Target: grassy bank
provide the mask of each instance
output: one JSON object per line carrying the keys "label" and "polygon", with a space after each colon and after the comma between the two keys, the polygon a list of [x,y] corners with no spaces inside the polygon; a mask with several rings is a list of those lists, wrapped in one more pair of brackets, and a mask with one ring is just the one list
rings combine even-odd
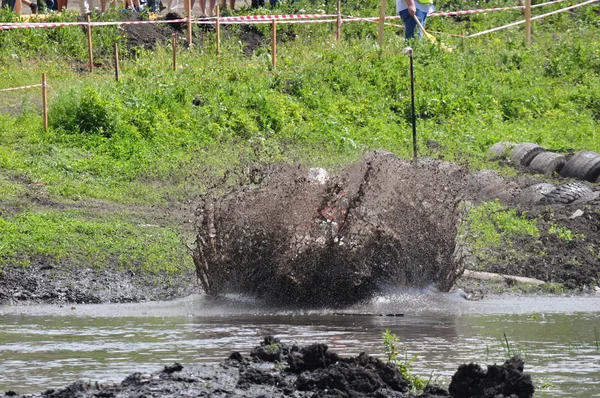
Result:
{"label": "grassy bank", "polygon": [[[221,58],[216,58],[215,30],[195,28],[196,45],[190,51],[179,45],[179,69],[172,72],[170,46],[165,42],[150,50],[131,45],[127,33],[113,26],[94,29],[95,61],[102,64],[92,75],[85,72],[87,56],[85,32],[81,27],[0,31],[0,88],[38,83],[42,72],[49,74],[50,131],[43,130],[39,89],[0,93],[0,256],[2,264],[27,264],[22,259],[45,255],[55,258],[74,255],[98,267],[120,253],[131,259],[121,266],[136,262],[172,272],[192,267],[175,236],[189,236],[195,198],[209,187],[231,185],[244,179],[243,168],[250,162],[283,160],[335,169],[372,149],[386,149],[406,158],[412,153],[408,58],[401,53],[406,44],[396,28],[387,27],[384,48],[376,47],[377,24],[346,23],[342,43],[335,43],[333,25],[280,25],[277,70],[271,69],[270,26],[225,26]],[[563,153],[583,149],[600,150],[600,17],[597,4],[534,22],[534,44],[525,47],[522,26],[465,41],[445,35],[437,36],[456,50],[447,53],[425,40],[413,41],[420,154],[460,162],[473,168],[500,167],[487,161],[486,150],[499,140],[530,141]],[[520,10],[428,20],[429,29],[451,33],[476,32],[520,19]],[[332,12],[334,4],[299,2],[282,5],[278,12]],[[362,1],[348,1],[343,13],[362,16],[377,15],[376,5]],[[121,43],[122,79],[115,83],[110,58],[114,41]],[[439,1],[439,10],[465,9],[470,2]],[[508,2],[488,1],[482,7],[506,6]],[[53,16],[54,20],[76,20],[76,15]],[[8,21],[15,16],[3,10],[1,18]],[[94,19],[118,18],[119,12]],[[139,228],[139,224],[156,224],[155,228]]]}

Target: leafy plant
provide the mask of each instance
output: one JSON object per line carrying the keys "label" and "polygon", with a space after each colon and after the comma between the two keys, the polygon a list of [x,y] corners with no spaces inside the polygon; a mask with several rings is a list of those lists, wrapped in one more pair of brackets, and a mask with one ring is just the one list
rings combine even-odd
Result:
{"label": "leafy plant", "polygon": [[398,341],[398,337],[388,329],[386,329],[383,334],[384,351],[388,362],[396,366],[401,374],[410,384],[413,391],[422,391],[428,385],[428,380],[413,374],[412,365],[418,357],[417,355],[409,358],[407,350],[398,349],[397,345]]}

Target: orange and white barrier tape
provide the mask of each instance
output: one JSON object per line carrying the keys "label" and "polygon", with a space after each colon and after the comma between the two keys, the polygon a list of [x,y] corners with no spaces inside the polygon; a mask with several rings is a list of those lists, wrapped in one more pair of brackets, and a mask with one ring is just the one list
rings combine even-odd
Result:
{"label": "orange and white barrier tape", "polygon": [[[588,1],[564,8],[544,14],[539,15],[531,18],[532,21],[556,14],[574,9],[582,6],[591,4],[600,1],[598,0],[588,0]],[[480,32],[466,36],[464,38],[471,38],[483,35],[489,33],[512,27],[517,26],[526,22],[525,20],[521,20],[513,23],[498,27],[490,29]]]}
{"label": "orange and white barrier tape", "polygon": [[[24,86],[19,87],[11,88],[0,89],[0,92],[10,91],[14,91],[19,90],[33,88],[38,87],[42,87],[45,85],[40,83],[41,84],[36,84],[32,85]],[[48,87],[50,86],[46,84],[45,86]]]}
{"label": "orange and white barrier tape", "polygon": [[31,28],[46,28],[70,26],[98,26],[121,25],[130,25],[151,24],[176,23],[187,22],[187,19],[177,19],[173,20],[163,20],[141,21],[118,21],[96,22],[70,22],[48,23],[9,23],[0,25],[0,30]]}
{"label": "orange and white barrier tape", "polygon": [[[435,12],[427,15],[429,16],[427,17],[443,16],[466,15],[471,14],[491,12],[499,11],[503,11],[517,9],[525,9],[525,6],[512,6],[508,7],[490,8],[479,9],[465,10],[461,10],[446,12]],[[531,8],[536,8],[552,4],[555,4],[563,2],[568,0],[555,0],[549,2],[533,5],[532,4]]]}

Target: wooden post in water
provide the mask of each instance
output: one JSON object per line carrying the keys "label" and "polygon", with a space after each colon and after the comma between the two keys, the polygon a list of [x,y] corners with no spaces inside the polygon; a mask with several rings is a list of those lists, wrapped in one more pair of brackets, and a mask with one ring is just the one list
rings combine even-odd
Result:
{"label": "wooden post in water", "polygon": [[89,69],[90,73],[93,72],[93,55],[92,38],[91,23],[89,14],[86,15],[87,27],[87,39],[88,43],[89,63]]}
{"label": "wooden post in water", "polygon": [[276,69],[277,61],[277,45],[276,41],[277,35],[277,23],[276,19],[273,19],[272,22],[272,65],[273,69]]}
{"label": "wooden post in water", "polygon": [[526,0],[525,5],[525,38],[526,44],[527,46],[531,45],[531,0]]}
{"label": "wooden post in water", "polygon": [[187,38],[188,46],[190,47],[193,45],[192,40],[192,17],[191,4],[191,0],[185,0],[185,8],[187,16]]}
{"label": "wooden post in water", "polygon": [[221,53],[221,45],[220,24],[220,8],[218,4],[216,6],[216,41],[217,39],[216,45],[216,49],[217,57],[220,57]]}
{"label": "wooden post in water", "polygon": [[380,14],[378,30],[378,38],[377,42],[380,49],[383,45],[384,33],[384,27],[386,12],[387,4],[386,0],[381,0],[380,3]]}
{"label": "wooden post in water", "polygon": [[173,33],[172,36],[172,41],[173,61],[173,71],[176,71],[177,67],[177,41],[178,37],[177,33]]}
{"label": "wooden post in water", "polygon": [[341,40],[341,29],[342,25],[341,12],[341,0],[337,0],[337,20],[336,39],[339,43]]}
{"label": "wooden post in water", "polygon": [[46,77],[46,73],[42,73],[42,94],[43,116],[43,126],[45,133],[48,129],[48,118],[47,97],[47,90]]}
{"label": "wooden post in water", "polygon": [[119,71],[119,61],[118,44],[116,41],[114,44],[114,58],[115,78],[118,83],[120,74]]}

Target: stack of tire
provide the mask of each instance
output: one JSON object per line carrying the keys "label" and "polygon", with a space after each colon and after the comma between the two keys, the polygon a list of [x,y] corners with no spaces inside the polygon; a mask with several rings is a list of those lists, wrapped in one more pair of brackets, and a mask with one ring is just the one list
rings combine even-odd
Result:
{"label": "stack of tire", "polygon": [[[558,153],[547,151],[539,145],[527,142],[519,144],[503,141],[492,146],[488,152],[489,156],[494,159],[508,158],[514,164],[528,169],[534,173],[567,178],[572,178],[593,183],[600,183],[600,154],[587,150],[583,150],[568,158]],[[567,204],[575,202],[584,203],[592,201],[597,202],[600,196],[600,191],[594,191],[586,182],[572,181],[555,187],[551,190],[552,184],[539,184],[544,197],[542,203],[551,204]],[[530,187],[536,190],[537,187]]]}

